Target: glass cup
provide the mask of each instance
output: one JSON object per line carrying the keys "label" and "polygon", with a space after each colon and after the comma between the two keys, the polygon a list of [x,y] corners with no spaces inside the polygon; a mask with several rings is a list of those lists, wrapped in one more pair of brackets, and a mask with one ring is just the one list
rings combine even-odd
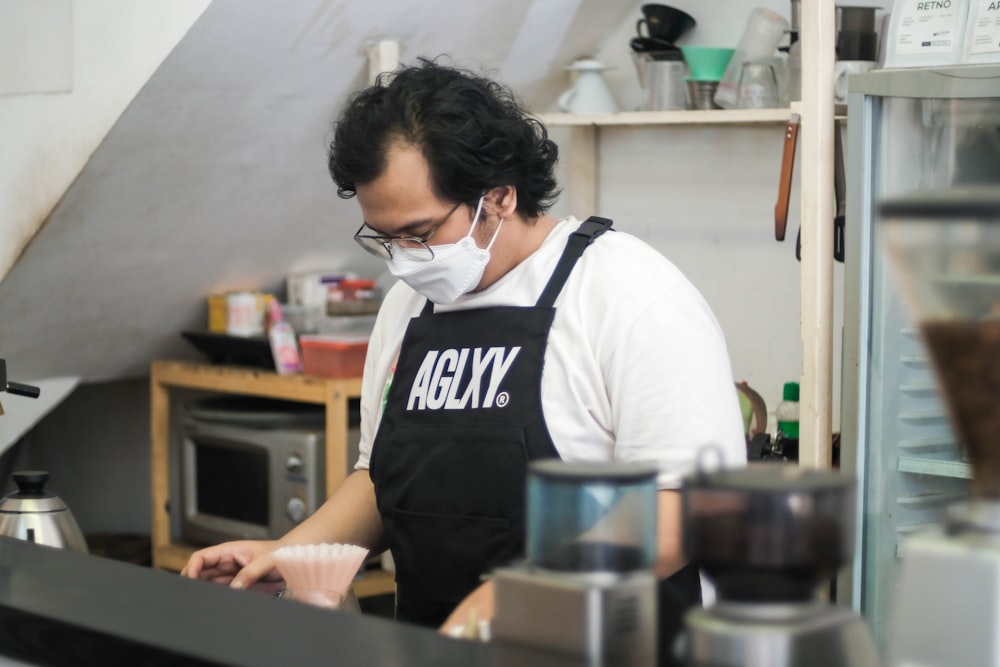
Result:
{"label": "glass cup", "polygon": [[746,109],[774,108],[779,107],[779,91],[776,73],[772,64],[764,62],[750,61],[742,64],[738,87],[737,108]]}

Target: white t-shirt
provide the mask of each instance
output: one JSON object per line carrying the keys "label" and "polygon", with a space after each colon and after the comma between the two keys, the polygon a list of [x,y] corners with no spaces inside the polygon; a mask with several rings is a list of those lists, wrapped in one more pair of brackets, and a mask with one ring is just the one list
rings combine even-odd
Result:
{"label": "white t-shirt", "polygon": [[[742,465],[747,455],[738,400],[723,333],[705,300],[676,267],[653,248],[629,234],[615,230],[601,236],[583,252],[555,303],[556,311],[545,354],[541,390],[544,419],[559,456],[566,461],[602,461],[653,462],[659,466],[659,488],[679,488],[682,477],[695,469],[700,451],[713,446],[719,453],[704,453],[705,466]],[[360,455],[356,468],[367,468],[381,413],[383,394],[409,319],[418,315],[426,300],[401,280],[387,292],[370,339],[362,386]],[[533,305],[548,281],[572,231],[581,223],[571,216],[559,222],[538,250],[487,289],[460,297],[453,305],[435,307],[436,312],[484,307]]]}

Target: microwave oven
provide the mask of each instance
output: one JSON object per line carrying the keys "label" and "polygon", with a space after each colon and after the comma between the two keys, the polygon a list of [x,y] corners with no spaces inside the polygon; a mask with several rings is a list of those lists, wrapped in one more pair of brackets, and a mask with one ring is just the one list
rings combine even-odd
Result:
{"label": "microwave oven", "polygon": [[277,539],[314,512],[325,501],[325,436],[322,424],[303,424],[294,414],[271,420],[267,411],[226,412],[195,407],[182,417],[180,432],[180,537],[188,543],[212,544],[235,539]]}

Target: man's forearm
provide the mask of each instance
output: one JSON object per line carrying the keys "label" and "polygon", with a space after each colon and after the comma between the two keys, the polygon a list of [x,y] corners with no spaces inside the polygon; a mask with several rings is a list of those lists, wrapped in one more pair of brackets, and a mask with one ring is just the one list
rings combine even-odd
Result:
{"label": "man's forearm", "polygon": [[655,569],[658,577],[662,579],[671,576],[686,564],[682,546],[682,530],[681,497],[679,492],[671,490],[662,490],[657,492],[657,560]]}
{"label": "man's forearm", "polygon": [[290,531],[279,541],[283,544],[346,543],[366,547],[373,553],[379,553],[387,547],[382,521],[376,506],[374,489],[368,470],[360,470],[351,473],[314,514]]}

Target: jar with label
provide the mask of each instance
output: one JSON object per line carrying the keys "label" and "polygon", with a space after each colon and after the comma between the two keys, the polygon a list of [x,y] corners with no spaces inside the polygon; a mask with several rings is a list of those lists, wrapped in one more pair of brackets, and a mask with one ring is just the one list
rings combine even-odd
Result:
{"label": "jar with label", "polygon": [[327,289],[327,316],[370,314],[377,312],[380,303],[381,293],[373,279],[342,279],[329,283]]}
{"label": "jar with label", "polygon": [[266,301],[263,294],[248,291],[228,293],[226,297],[227,319],[226,334],[233,336],[249,337],[264,335],[264,310]]}

